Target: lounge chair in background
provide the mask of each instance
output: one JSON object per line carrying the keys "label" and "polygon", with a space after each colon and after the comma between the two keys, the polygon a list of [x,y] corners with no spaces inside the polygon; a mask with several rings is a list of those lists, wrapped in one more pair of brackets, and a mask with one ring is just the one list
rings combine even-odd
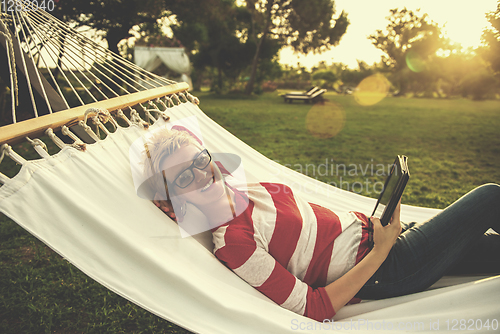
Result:
{"label": "lounge chair in background", "polygon": [[284,97],[284,102],[287,103],[285,102],[293,103],[294,100],[305,101],[303,102],[308,103],[312,102],[315,103],[323,100],[323,96],[322,96],[326,91],[326,89],[321,89],[317,86],[313,86],[308,90],[304,92],[289,92],[280,96]]}

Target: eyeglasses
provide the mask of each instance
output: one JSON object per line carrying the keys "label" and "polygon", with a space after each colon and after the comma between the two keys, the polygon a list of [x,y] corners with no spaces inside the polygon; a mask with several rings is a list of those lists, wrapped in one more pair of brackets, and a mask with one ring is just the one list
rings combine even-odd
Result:
{"label": "eyeglasses", "polygon": [[193,170],[195,168],[201,170],[207,167],[212,160],[212,158],[206,148],[199,153],[193,160],[190,166],[178,175],[174,181],[174,183],[180,188],[185,188],[189,186],[193,181],[195,177]]}

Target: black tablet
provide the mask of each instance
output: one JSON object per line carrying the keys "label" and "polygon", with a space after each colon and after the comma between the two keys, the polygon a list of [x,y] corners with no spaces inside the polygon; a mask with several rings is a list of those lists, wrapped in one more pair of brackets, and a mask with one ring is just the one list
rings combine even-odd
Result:
{"label": "black tablet", "polygon": [[391,168],[391,170],[385,182],[384,187],[379,197],[376,205],[372,214],[372,216],[380,219],[383,226],[386,226],[390,221],[396,207],[402,195],[410,176],[406,156],[398,156]]}

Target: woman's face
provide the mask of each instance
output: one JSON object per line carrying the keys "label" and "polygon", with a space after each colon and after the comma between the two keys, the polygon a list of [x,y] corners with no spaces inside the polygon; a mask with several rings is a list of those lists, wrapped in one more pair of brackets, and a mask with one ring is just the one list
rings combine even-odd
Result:
{"label": "woman's face", "polygon": [[[225,195],[225,189],[221,174],[216,164],[212,161],[202,169],[197,168],[196,166],[204,165],[203,160],[202,149],[192,145],[187,145],[180,148],[165,159],[160,166],[160,169],[165,172],[169,187],[169,192],[172,199],[184,200],[198,206],[203,206],[208,205],[218,200]],[[185,170],[190,170],[194,177],[191,183],[183,188],[179,187],[190,173]],[[194,159],[197,160],[193,167]]]}

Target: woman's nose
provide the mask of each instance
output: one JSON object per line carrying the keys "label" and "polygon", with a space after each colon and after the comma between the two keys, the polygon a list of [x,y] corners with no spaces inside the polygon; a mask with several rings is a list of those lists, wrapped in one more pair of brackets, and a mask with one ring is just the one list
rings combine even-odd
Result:
{"label": "woman's nose", "polygon": [[195,182],[198,182],[205,179],[207,175],[207,171],[202,170],[194,168],[193,171],[193,172],[195,176]]}

